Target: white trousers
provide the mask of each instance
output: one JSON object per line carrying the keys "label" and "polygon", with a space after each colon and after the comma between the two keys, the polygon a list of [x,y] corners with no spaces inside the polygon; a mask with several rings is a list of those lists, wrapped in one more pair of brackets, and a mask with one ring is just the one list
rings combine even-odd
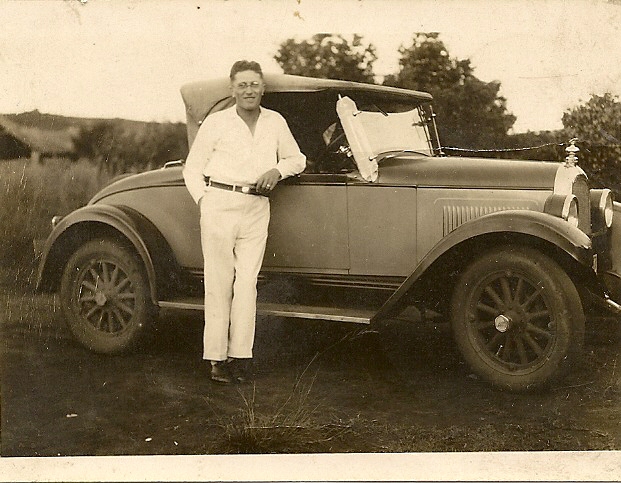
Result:
{"label": "white trousers", "polygon": [[208,186],[201,202],[201,236],[204,261],[205,317],[203,344],[203,359],[222,362],[228,358],[251,358],[254,341],[256,316],[257,277],[261,267],[266,244],[270,214],[268,197],[232,192]]}

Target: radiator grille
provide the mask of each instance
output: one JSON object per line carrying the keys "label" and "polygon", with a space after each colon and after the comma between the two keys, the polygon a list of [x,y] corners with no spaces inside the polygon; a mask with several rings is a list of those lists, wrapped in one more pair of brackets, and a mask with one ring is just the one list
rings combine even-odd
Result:
{"label": "radiator grille", "polygon": [[588,235],[591,231],[591,218],[590,197],[590,193],[588,183],[584,176],[580,175],[574,181],[572,188],[572,194],[577,198],[579,210],[578,217],[579,215],[579,223],[578,228]]}

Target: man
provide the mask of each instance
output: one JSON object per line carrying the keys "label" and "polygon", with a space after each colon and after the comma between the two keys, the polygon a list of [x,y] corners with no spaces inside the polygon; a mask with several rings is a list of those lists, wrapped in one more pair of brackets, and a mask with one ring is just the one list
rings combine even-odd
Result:
{"label": "man", "polygon": [[211,361],[211,380],[222,383],[241,382],[246,379],[254,342],[256,312],[257,280],[265,251],[270,213],[268,196],[281,179],[300,173],[305,167],[305,159],[292,135],[284,118],[278,113],[259,106],[266,87],[259,63],[248,61],[238,61],[232,66],[230,74],[230,90],[236,102],[232,107],[208,116],[201,125],[186,161],[183,174],[187,188],[200,210],[201,237],[204,261],[205,317],[203,344],[203,359]]}

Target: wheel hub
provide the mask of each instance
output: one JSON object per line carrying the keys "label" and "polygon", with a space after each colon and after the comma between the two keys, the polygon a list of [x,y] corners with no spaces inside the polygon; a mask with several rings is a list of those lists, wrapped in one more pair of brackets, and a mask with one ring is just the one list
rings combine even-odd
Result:
{"label": "wheel hub", "polygon": [[95,294],[95,301],[98,306],[103,307],[107,303],[108,299],[107,295],[102,291],[97,291]]}
{"label": "wheel hub", "polygon": [[502,314],[496,317],[494,321],[494,324],[496,328],[499,332],[503,333],[510,329],[511,328],[512,320],[508,317]]}
{"label": "wheel hub", "polygon": [[526,327],[527,315],[523,307],[515,303],[510,303],[505,306],[505,311],[497,316],[494,320],[494,325],[498,332],[504,333],[508,331],[523,331]]}

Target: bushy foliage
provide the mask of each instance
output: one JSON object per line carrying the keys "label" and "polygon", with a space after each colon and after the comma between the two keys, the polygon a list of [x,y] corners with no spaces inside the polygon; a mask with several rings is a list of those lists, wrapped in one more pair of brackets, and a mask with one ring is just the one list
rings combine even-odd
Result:
{"label": "bushy foliage", "polygon": [[565,112],[562,118],[565,133],[568,138],[573,137],[578,139],[577,145],[581,150],[578,154],[579,164],[586,172],[595,184],[613,189],[616,200],[621,200],[621,103],[618,97],[607,93],[603,95],[593,95],[588,101]]}
{"label": "bushy foliage", "polygon": [[385,77],[384,84],[399,87],[428,92],[434,96],[434,109],[437,115],[439,135],[443,145],[471,149],[486,149],[504,146],[507,133],[515,121],[516,117],[507,112],[506,99],[499,95],[500,82],[484,82],[475,77],[469,59],[451,58],[445,45],[437,33],[418,33],[414,34],[411,46],[398,48],[401,56],[399,73]]}
{"label": "bushy foliage", "polygon": [[557,131],[545,131],[508,134],[506,137],[502,148],[497,148],[481,152],[474,152],[477,156],[494,158],[515,159],[546,161],[563,161],[566,155],[565,149],[568,144],[569,139],[561,129]]}
{"label": "bushy foliage", "polygon": [[505,146],[508,149],[515,149],[515,151],[511,151],[509,157],[514,158],[545,161],[562,161],[566,155],[565,149],[568,143],[569,139],[561,129],[557,131],[546,131],[519,133],[512,134],[507,136]]}
{"label": "bushy foliage", "polygon": [[185,125],[181,123],[143,123],[120,120],[102,121],[86,127],[82,127],[79,133],[74,139],[75,152],[78,157],[90,159],[97,165],[100,172],[106,172],[110,174],[117,174],[129,172],[137,172],[159,166],[170,160],[183,159],[187,156],[188,149]]}
{"label": "bushy foliage", "polygon": [[317,78],[326,78],[374,83],[373,64],[377,58],[375,47],[371,44],[363,44],[361,35],[354,35],[351,42],[341,35],[323,34],[316,34],[311,39],[298,41],[291,37],[283,42],[274,58],[282,68],[285,74],[298,75]]}

